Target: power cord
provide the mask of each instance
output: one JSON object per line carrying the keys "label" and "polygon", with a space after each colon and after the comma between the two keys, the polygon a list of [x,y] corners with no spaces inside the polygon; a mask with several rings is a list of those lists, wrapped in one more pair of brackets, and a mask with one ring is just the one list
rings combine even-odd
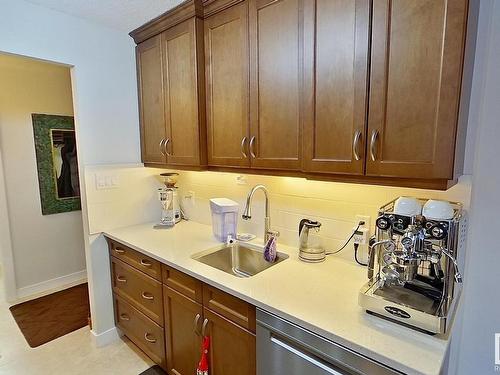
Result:
{"label": "power cord", "polygon": [[364,221],[360,221],[357,226],[356,228],[349,237],[341,248],[333,252],[326,252],[325,255],[333,255],[338,253],[344,249],[349,243],[352,239],[360,227],[366,223]]}
{"label": "power cord", "polygon": [[355,260],[359,265],[364,266],[368,266],[368,264],[362,263],[362,262],[358,260],[358,251],[359,245],[360,244],[356,243],[354,245],[354,254]]}

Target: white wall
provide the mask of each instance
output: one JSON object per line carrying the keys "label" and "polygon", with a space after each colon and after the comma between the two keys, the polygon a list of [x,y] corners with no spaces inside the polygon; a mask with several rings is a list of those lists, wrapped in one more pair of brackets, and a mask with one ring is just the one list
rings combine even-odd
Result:
{"label": "white wall", "polygon": [[73,65],[74,102],[79,130],[80,159],[84,165],[110,163],[135,163],[140,161],[140,153],[135,66],[134,43],[126,33],[110,29],[61,13],[20,0],[0,0],[1,17],[0,21],[0,51],[23,55]]}
{"label": "white wall", "polygon": [[[140,159],[140,140],[139,136],[134,44],[131,38],[125,33],[104,27],[61,13],[20,0],[0,0],[0,51],[29,56],[72,65],[73,96],[80,168],[90,164],[109,163],[138,163]],[[106,324],[100,324],[101,309],[107,311],[110,300],[99,294],[99,286],[109,284],[108,274],[102,272],[102,265],[107,263],[107,253],[103,244],[91,246],[88,228],[85,224],[84,228],[86,239],[86,261],[89,278],[91,312],[93,319],[93,331],[95,335],[104,334]],[[86,196],[83,190],[82,199],[83,222],[87,224]],[[81,186],[85,185],[83,169],[80,173]]]}
{"label": "white wall", "polygon": [[45,113],[73,116],[73,110],[70,71],[68,67],[10,55],[0,54],[0,149],[3,161],[4,184],[0,188],[6,190],[6,202],[0,206],[3,212],[8,213],[9,226],[12,239],[11,244],[15,277],[16,297],[21,298],[61,285],[86,280],[82,217],[80,211],[42,216],[41,209],[36,157],[33,138],[32,113]]}
{"label": "white wall", "polygon": [[477,81],[475,95],[477,106],[477,120],[479,124],[473,170],[473,182],[467,262],[465,273],[464,284],[462,331],[459,339],[458,353],[452,353],[451,374],[496,374],[500,369],[495,372],[494,342],[494,332],[500,333],[500,295],[498,291],[500,284],[500,248],[497,234],[498,230],[500,206],[500,170],[498,165],[500,129],[500,2],[496,0],[482,0],[481,5],[475,78]]}

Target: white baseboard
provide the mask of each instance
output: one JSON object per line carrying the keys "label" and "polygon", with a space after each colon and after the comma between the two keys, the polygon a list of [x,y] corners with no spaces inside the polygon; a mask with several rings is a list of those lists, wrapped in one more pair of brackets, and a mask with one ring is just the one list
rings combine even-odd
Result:
{"label": "white baseboard", "polygon": [[33,299],[78,285],[87,282],[87,270],[83,270],[71,274],[52,279],[17,289],[17,300],[14,302],[18,303]]}
{"label": "white baseboard", "polygon": [[102,347],[112,343],[118,340],[121,336],[121,334],[119,330],[115,327],[112,328],[99,334],[95,333],[93,330],[91,331],[94,339],[94,345],[97,347]]}

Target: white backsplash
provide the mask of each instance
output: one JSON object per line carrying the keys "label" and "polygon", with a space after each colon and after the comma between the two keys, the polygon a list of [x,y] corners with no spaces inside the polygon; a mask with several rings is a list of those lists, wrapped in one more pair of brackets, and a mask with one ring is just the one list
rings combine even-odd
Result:
{"label": "white backsplash", "polygon": [[[239,203],[242,212],[249,191],[255,184],[263,184],[269,189],[271,206],[271,227],[280,232],[279,242],[292,246],[298,246],[298,224],[303,217],[320,221],[322,225],[319,233],[327,250],[337,250],[350,235],[357,224],[356,215],[370,216],[371,232],[373,230],[378,208],[393,199],[403,195],[427,198],[434,198],[462,202],[466,208],[470,205],[470,176],[463,176],[458,184],[447,191],[440,191],[330,182],[308,180],[300,178],[252,175],[245,175],[246,185],[237,184],[238,174],[229,173],[177,171],[180,173],[179,185],[181,198],[194,191],[194,205],[192,199],[182,199],[184,209],[188,217],[195,221],[207,224],[211,223],[209,199],[217,197],[227,197]],[[238,231],[254,233],[262,238],[264,227],[264,195],[258,191],[254,197],[251,221],[239,220]],[[352,245],[337,255],[353,260],[353,249]],[[367,249],[362,247],[361,251],[363,259]]]}
{"label": "white backsplash", "polygon": [[[86,193],[89,227],[90,234],[97,234],[108,229],[133,225],[158,220],[161,213],[161,207],[157,198],[157,188],[161,186],[161,181],[156,177],[165,170],[150,168],[145,168],[141,165],[100,165],[96,166],[85,166],[85,175]],[[111,181],[111,186],[98,187],[100,181]]]}
{"label": "white backsplash", "polygon": [[[463,176],[457,185],[446,191],[440,191],[318,181],[312,181],[300,178],[252,175],[244,175],[246,184],[238,184],[236,173],[177,171],[180,175],[179,182],[179,194],[185,213],[189,219],[206,224],[211,225],[209,199],[219,197],[230,198],[240,204],[240,214],[243,209],[249,190],[256,184],[263,184],[269,189],[271,206],[271,224],[273,229],[280,231],[278,242],[292,246],[298,246],[298,223],[303,217],[317,220],[322,223],[320,235],[327,250],[337,250],[351,233],[357,223],[356,215],[370,216],[371,231],[373,229],[378,207],[401,195],[442,199],[462,202],[467,209],[469,205],[471,185],[469,176]],[[90,233],[98,233],[107,229],[156,221],[160,218],[161,209],[157,198],[156,189],[162,185],[157,175],[166,170],[135,166],[94,166],[85,168],[85,174]],[[237,231],[253,233],[262,238],[264,226],[264,197],[262,192],[256,192],[252,208],[252,220],[245,221],[240,218]],[[117,186],[98,188],[98,178],[117,181]],[[352,260],[354,251],[352,245],[337,255]],[[194,199],[183,198],[194,191]],[[361,248],[361,254],[363,259],[366,248]]]}

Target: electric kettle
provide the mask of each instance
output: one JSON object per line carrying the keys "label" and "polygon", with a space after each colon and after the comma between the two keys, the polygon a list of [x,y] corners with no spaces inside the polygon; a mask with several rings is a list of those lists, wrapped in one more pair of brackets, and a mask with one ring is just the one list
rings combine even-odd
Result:
{"label": "electric kettle", "polygon": [[307,219],[302,219],[299,224],[299,259],[306,262],[320,262],[324,261],[326,257],[324,249],[321,244],[321,238],[318,234],[321,226],[320,222]]}

